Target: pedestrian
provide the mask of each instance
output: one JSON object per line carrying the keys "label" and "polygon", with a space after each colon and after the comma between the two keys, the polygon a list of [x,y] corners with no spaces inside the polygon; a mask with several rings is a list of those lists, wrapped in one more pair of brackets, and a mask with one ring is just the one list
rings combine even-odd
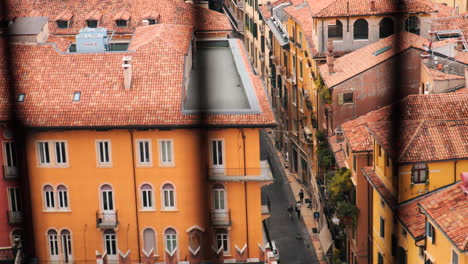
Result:
{"label": "pedestrian", "polygon": [[301,203],[299,200],[296,204],[295,208],[297,215],[297,216],[300,220],[301,210]]}
{"label": "pedestrian", "polygon": [[293,205],[289,204],[287,210],[289,214],[290,219],[292,219],[293,207]]}
{"label": "pedestrian", "polygon": [[302,205],[304,198],[304,193],[302,189],[300,189],[299,194],[300,202]]}

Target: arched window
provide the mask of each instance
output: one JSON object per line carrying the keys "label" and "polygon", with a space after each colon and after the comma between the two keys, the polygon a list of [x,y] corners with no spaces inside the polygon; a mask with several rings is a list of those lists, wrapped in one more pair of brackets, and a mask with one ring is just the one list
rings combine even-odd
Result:
{"label": "arched window", "polygon": [[420,33],[419,21],[418,17],[414,16],[411,16],[407,18],[405,22],[405,30],[411,33],[413,33],[417,35],[421,34]]}
{"label": "arched window", "polygon": [[229,235],[227,230],[225,229],[218,229],[216,232],[217,249],[223,248],[223,253],[229,253]]}
{"label": "arched window", "polygon": [[388,17],[386,17],[381,20],[379,24],[379,37],[381,38],[385,38],[393,34],[394,32],[394,22],[392,18]]}
{"label": "arched window", "polygon": [[49,248],[49,252],[50,256],[57,256],[59,255],[58,248],[58,240],[57,233],[55,230],[51,229],[47,232]]}
{"label": "arched window", "polygon": [[104,246],[106,251],[108,255],[116,255],[117,253],[117,246],[116,235],[114,230],[109,229],[104,231]]}
{"label": "arched window", "polygon": [[61,238],[62,249],[63,253],[64,261],[65,263],[69,263],[70,262],[70,258],[72,255],[72,248],[71,235],[69,231],[65,229],[66,230],[62,230],[60,234]]}
{"label": "arched window", "polygon": [[19,245],[23,245],[24,243],[24,238],[22,229],[14,229],[11,235],[12,242],[12,246],[16,244],[17,243],[19,243]]}
{"label": "arched window", "polygon": [[46,209],[53,209],[55,208],[55,204],[54,189],[51,185],[47,185],[43,187],[44,200],[44,204]]}
{"label": "arched window", "polygon": [[219,211],[225,211],[226,209],[226,201],[225,203],[226,198],[226,194],[224,186],[221,184],[215,184],[213,188],[213,209]]}
{"label": "arched window", "polygon": [[167,253],[172,256],[177,249],[177,235],[176,231],[172,228],[168,228],[165,232],[165,246]]}
{"label": "arched window", "polygon": [[153,190],[150,184],[143,184],[141,187],[141,194],[142,208],[145,209],[153,209]]}
{"label": "arched window", "polygon": [[175,193],[174,188],[172,184],[166,184],[162,186],[163,196],[163,207],[166,209],[171,209],[175,208]]}
{"label": "arched window", "polygon": [[355,21],[354,26],[354,39],[368,39],[368,30],[369,32],[368,26],[368,22],[364,19],[359,19]]}
{"label": "arched window", "polygon": [[334,25],[330,24],[328,26],[328,39],[335,40],[342,40],[343,38],[343,25],[340,20],[336,20],[336,22]]}
{"label": "arched window", "polygon": [[64,185],[60,185],[57,187],[58,199],[58,206],[60,209],[64,209],[68,208],[68,196],[67,189]]}
{"label": "arched window", "polygon": [[112,187],[106,184],[102,186],[101,187],[100,192],[101,190],[101,196],[102,210],[105,212],[113,211],[114,209],[113,192]]}
{"label": "arched window", "polygon": [[146,253],[150,253],[153,249],[153,253],[155,253],[156,247],[155,234],[154,230],[150,228],[146,228],[143,232],[144,245],[144,249]]}
{"label": "arched window", "polygon": [[419,163],[412,166],[411,183],[414,184],[422,183],[426,183],[429,171],[426,163]]}

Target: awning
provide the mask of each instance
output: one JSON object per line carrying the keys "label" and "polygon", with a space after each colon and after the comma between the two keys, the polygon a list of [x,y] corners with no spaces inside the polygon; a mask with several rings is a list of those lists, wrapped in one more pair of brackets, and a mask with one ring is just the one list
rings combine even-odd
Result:
{"label": "awning", "polygon": [[327,252],[333,243],[333,242],[330,230],[328,229],[327,225],[324,225],[321,230],[319,234],[319,239],[322,246],[324,252]]}

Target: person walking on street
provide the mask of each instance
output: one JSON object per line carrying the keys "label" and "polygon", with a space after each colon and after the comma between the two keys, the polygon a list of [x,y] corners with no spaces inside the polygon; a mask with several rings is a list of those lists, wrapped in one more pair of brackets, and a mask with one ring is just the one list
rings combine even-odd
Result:
{"label": "person walking on street", "polygon": [[296,209],[297,216],[300,220],[301,210],[301,203],[299,200],[296,204],[295,211]]}
{"label": "person walking on street", "polygon": [[300,202],[302,205],[304,198],[304,193],[302,189],[300,189],[299,194]]}
{"label": "person walking on street", "polygon": [[289,204],[287,209],[289,214],[290,219],[292,220],[294,218],[292,217],[293,211],[293,205]]}

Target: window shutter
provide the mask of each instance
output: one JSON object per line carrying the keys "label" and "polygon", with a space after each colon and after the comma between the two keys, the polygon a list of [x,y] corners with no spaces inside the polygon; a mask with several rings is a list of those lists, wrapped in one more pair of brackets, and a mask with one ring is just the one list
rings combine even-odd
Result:
{"label": "window shutter", "polygon": [[341,94],[338,94],[338,103],[339,105],[343,105],[344,100],[343,93],[339,93]]}

